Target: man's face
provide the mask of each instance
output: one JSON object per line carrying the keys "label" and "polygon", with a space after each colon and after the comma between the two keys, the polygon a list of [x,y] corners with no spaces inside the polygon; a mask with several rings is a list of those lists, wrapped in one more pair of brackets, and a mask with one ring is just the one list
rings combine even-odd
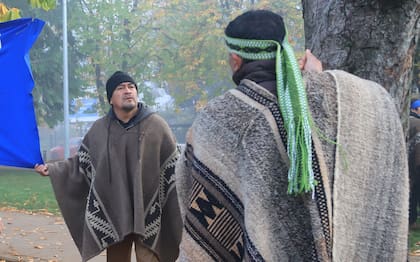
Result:
{"label": "man's face", "polygon": [[137,91],[135,84],[130,82],[123,82],[117,86],[112,95],[110,102],[114,109],[115,110],[122,110],[128,112],[132,110],[137,107],[138,102]]}
{"label": "man's face", "polygon": [[410,110],[420,116],[420,107],[415,108],[417,109],[412,109]]}

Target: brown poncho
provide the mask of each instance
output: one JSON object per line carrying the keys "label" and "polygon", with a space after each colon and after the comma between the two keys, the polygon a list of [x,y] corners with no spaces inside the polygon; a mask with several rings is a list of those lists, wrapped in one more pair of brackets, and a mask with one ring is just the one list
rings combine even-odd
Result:
{"label": "brown poncho", "polygon": [[174,261],[178,255],[178,245],[180,240],[182,228],[174,180],[174,169],[178,154],[174,137],[165,121],[155,113],[146,117],[138,124],[127,130],[109,115],[102,118],[95,122],[85,137],[77,155],[70,159],[49,165],[49,173],[57,200],[66,223],[84,262],[93,257],[109,246],[120,241],[129,234],[135,233],[141,236],[143,243],[159,256],[160,261]]}
{"label": "brown poncho", "polygon": [[176,166],[177,187],[184,224],[179,261],[407,261],[408,201],[408,172],[404,138],[399,118],[389,94],[381,86],[341,71],[329,71],[320,74],[308,75],[306,79],[310,108],[318,130],[313,132],[315,152],[314,169],[317,185],[313,197],[309,194],[296,196],[287,194],[287,180],[288,160],[285,147],[287,138],[275,96],[254,82],[246,79],[235,89],[211,101],[196,118],[187,136],[187,146]]}

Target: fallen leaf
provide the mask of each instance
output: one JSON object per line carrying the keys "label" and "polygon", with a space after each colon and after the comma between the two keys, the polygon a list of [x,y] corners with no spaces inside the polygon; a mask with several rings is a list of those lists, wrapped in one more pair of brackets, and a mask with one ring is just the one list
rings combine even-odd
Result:
{"label": "fallen leaf", "polygon": [[410,251],[410,256],[420,256],[420,250],[415,250],[411,252]]}
{"label": "fallen leaf", "polygon": [[11,254],[13,256],[18,256],[19,255],[15,250],[11,250],[10,252],[9,250],[9,254]]}

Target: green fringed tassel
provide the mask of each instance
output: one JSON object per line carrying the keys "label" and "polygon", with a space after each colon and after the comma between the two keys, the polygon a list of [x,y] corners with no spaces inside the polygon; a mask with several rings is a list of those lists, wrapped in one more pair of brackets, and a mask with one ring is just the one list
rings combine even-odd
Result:
{"label": "green fringed tassel", "polygon": [[314,176],[312,166],[312,149],[311,122],[309,108],[306,95],[306,91],[303,83],[302,76],[292,49],[287,40],[287,34],[282,44],[283,51],[278,43],[276,59],[276,70],[277,78],[278,98],[288,136],[288,141],[287,150],[290,162],[290,166],[288,174],[288,194],[294,194],[313,191],[315,184]]}

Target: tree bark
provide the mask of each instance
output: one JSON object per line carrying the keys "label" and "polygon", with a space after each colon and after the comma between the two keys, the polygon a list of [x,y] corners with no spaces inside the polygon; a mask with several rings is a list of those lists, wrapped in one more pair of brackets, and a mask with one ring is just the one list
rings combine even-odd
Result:
{"label": "tree bark", "polygon": [[306,46],[322,61],[325,69],[341,69],[363,78],[377,82],[383,86],[392,96],[402,119],[406,119],[408,108],[413,67],[413,61],[418,39],[420,27],[419,19],[420,13],[420,0],[338,0],[334,1],[324,0],[302,0]]}

